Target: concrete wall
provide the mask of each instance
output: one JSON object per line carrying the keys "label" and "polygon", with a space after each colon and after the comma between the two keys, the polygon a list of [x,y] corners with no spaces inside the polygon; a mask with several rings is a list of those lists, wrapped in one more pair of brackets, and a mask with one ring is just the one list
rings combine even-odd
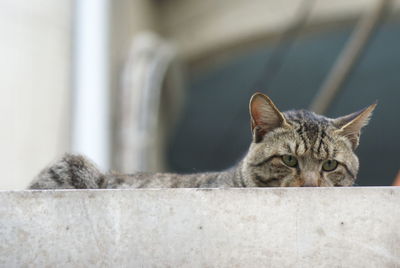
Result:
{"label": "concrete wall", "polygon": [[71,39],[71,1],[61,0],[38,0],[26,1],[0,0],[0,34],[1,38],[0,47],[0,139],[0,167],[4,179],[0,180],[0,189],[14,189],[23,188],[34,175],[45,165],[55,157],[68,149],[69,137],[69,106]]}
{"label": "concrete wall", "polygon": [[0,192],[0,267],[7,267],[400,267],[400,188],[384,187],[378,188],[325,188],[225,189],[170,189],[59,191],[36,191]]}

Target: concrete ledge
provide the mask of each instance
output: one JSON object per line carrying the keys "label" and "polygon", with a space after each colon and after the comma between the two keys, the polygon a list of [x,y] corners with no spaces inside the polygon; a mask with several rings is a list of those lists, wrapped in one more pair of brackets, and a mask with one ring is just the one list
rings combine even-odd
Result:
{"label": "concrete ledge", "polygon": [[306,188],[236,189],[166,189],[59,191],[0,191],[0,267],[6,267],[167,267],[363,267],[400,267],[400,188],[391,187],[373,188]]}

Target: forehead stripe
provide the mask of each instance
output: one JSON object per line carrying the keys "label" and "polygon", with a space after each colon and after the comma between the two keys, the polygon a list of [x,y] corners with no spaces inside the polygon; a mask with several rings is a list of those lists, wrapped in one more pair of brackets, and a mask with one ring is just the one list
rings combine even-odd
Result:
{"label": "forehead stripe", "polygon": [[295,149],[295,154],[298,155],[299,144],[296,142]]}
{"label": "forehead stripe", "polygon": [[299,127],[297,130],[296,130],[298,134],[302,140],[304,144],[305,150],[306,152],[308,149],[308,144],[306,138],[305,138],[303,130],[304,127],[301,123]]}
{"label": "forehead stripe", "polygon": [[325,131],[323,130],[321,130],[320,135],[319,146],[318,144],[317,152],[319,155],[321,147],[324,143],[324,147],[325,145],[325,144],[323,140],[326,135]]}

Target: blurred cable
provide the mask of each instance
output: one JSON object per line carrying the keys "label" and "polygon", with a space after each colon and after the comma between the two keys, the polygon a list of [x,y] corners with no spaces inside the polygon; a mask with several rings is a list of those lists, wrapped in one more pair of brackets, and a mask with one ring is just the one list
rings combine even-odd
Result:
{"label": "blurred cable", "polygon": [[[272,52],[271,56],[266,61],[262,74],[258,80],[247,89],[249,93],[257,91],[267,93],[272,82],[282,68],[284,62],[287,55],[294,44],[301,31],[307,22],[314,6],[316,0],[302,0],[298,7],[293,20],[282,33],[279,38],[275,47]],[[225,137],[228,135],[239,135],[232,129],[236,128],[236,123],[241,114],[240,108],[238,108],[235,114],[232,118],[232,120],[227,123],[218,140],[215,147],[215,153],[219,152],[223,149]],[[237,140],[237,137],[233,138]]]}
{"label": "blurred cable", "polygon": [[265,93],[269,90],[269,87],[274,79],[282,68],[285,59],[287,55],[297,39],[299,34],[307,22],[314,6],[316,0],[303,0],[300,4],[293,20],[283,32],[280,37],[275,48],[272,53],[270,58],[265,64],[263,74],[248,90],[251,92],[255,90],[261,91]]}
{"label": "blurred cable", "polygon": [[352,71],[355,67],[367,47],[385,12],[388,8],[391,0],[378,0],[376,5],[360,19],[350,39],[339,56],[323,85],[317,94],[310,107],[311,110],[319,114],[324,114],[330,106],[335,97],[340,91],[344,82],[348,79]]}

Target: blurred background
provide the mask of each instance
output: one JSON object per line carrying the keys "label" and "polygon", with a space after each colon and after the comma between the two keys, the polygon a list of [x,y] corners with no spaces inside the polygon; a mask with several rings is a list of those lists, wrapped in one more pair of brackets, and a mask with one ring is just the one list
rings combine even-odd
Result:
{"label": "blurred background", "polygon": [[358,185],[391,185],[400,166],[400,104],[400,1],[374,0],[252,0],[202,0],[88,0],[84,1],[52,0],[0,0],[0,166],[2,171],[0,189],[22,189],[45,166],[67,152],[83,153],[97,163],[103,171],[116,170],[123,172],[146,171],[196,172],[224,169],[236,163],[245,153],[251,140],[248,110],[249,97],[257,90],[269,95],[281,110],[307,108],[334,117],[357,111],[378,100],[379,104],[368,127],[363,132],[358,153],[361,161]]}

